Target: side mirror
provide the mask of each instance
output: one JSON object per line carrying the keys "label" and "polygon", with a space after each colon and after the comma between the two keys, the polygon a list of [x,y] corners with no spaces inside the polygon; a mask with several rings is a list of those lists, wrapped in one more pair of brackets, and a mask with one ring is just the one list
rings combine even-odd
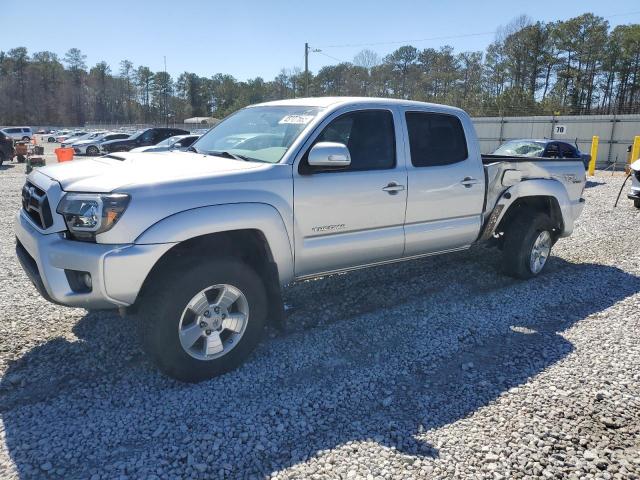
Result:
{"label": "side mirror", "polygon": [[181,148],[184,146],[179,142],[177,142],[173,144],[170,148],[173,149]]}
{"label": "side mirror", "polygon": [[347,147],[343,143],[329,142],[319,142],[313,146],[308,155],[308,165],[316,167],[346,167],[350,165],[351,161],[350,153]]}

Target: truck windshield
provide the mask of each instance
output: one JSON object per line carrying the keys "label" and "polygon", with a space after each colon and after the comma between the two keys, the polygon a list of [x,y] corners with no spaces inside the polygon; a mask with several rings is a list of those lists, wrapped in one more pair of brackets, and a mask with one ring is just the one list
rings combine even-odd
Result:
{"label": "truck windshield", "polygon": [[293,106],[263,106],[245,108],[230,116],[217,125],[193,144],[191,148],[200,153],[218,155],[222,154],[226,157],[273,163],[279,162],[291,145],[308,123],[314,119],[321,109],[317,107]]}
{"label": "truck windshield", "polygon": [[510,141],[501,145],[494,153],[496,155],[511,156],[515,156],[538,157],[542,156],[545,148],[545,144],[541,142],[525,141]]}

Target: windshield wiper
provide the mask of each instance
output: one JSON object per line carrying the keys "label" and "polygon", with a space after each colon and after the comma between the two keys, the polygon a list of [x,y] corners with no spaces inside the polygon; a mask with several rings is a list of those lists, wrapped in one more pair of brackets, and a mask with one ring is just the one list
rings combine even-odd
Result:
{"label": "windshield wiper", "polygon": [[224,151],[208,151],[207,153],[210,155],[219,156],[227,158],[245,161],[257,161],[257,160],[246,156],[230,153],[232,152]]}

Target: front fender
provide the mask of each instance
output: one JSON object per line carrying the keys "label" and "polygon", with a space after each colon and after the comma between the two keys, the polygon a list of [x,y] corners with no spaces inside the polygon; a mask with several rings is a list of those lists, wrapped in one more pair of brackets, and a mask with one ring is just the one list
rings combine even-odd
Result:
{"label": "front fender", "polygon": [[270,205],[262,203],[235,203],[194,208],[174,214],[159,221],[140,234],[134,244],[179,243],[199,236],[227,231],[251,229],[260,231],[264,235],[278,269],[281,284],[285,285],[293,279],[293,253],[291,240],[288,235],[285,225],[278,211]]}
{"label": "front fender", "polygon": [[560,235],[562,238],[568,236],[573,232],[575,219],[579,216],[584,205],[582,201],[572,202],[568,195],[567,190],[561,182],[553,179],[533,179],[520,182],[504,191],[498,199],[486,224],[482,235],[482,239],[487,239],[494,233],[496,228],[511,206],[519,200],[528,197],[550,197],[556,201],[560,211],[562,223]]}

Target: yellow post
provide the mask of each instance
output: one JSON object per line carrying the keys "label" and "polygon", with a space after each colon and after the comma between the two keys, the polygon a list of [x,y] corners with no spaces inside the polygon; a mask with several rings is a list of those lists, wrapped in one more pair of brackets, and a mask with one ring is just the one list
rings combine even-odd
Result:
{"label": "yellow post", "polygon": [[630,158],[629,156],[628,162],[629,164],[640,158],[640,136],[635,136],[632,148]]}
{"label": "yellow post", "polygon": [[593,176],[595,172],[596,163],[598,150],[599,136],[592,136],[591,152],[590,153],[591,157],[588,170],[588,175]]}

